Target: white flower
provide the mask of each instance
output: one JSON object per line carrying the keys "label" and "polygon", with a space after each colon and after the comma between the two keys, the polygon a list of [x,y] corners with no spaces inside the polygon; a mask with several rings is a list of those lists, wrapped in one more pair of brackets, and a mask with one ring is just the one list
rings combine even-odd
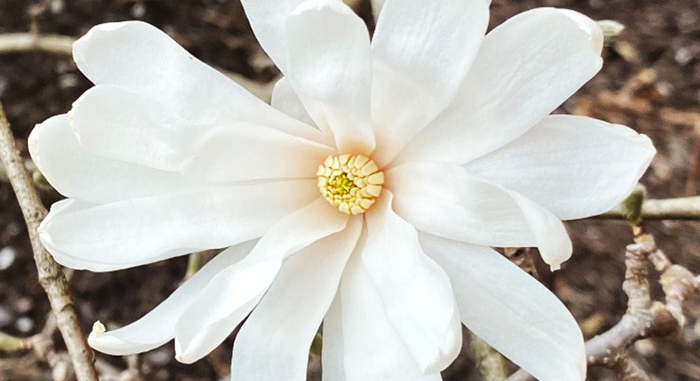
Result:
{"label": "white flower", "polygon": [[630,192],[656,152],[648,138],[625,127],[579,116],[547,116],[601,69],[602,32],[588,17],[566,10],[543,8],[521,13],[483,37],[488,23],[488,0],[387,0],[371,42],[364,22],[339,0],[242,0],[257,38],[285,76],[275,87],[271,107],[193,57],[156,28],[138,21],[98,25],[74,45],[74,58],[81,71],[96,85],[77,100],[69,114],[56,116],[35,127],[30,143],[31,155],[48,180],[69,199],[56,203],[40,229],[43,242],[60,264],[79,269],[110,272],[202,250],[228,247],[154,310],[132,324],[107,333],[98,325],[88,341],[99,351],[117,355],[147,351],[174,339],[178,359],[189,364],[216,348],[250,313],[234,343],[233,380],[305,380],[309,345],[323,320],[323,380],[440,380],[439,372],[451,363],[461,348],[461,323],[541,381],[583,381],[586,369],[582,335],[574,319],[554,294],[489,247],[535,246],[554,269],[571,255],[571,243],[562,222],[606,212]]}

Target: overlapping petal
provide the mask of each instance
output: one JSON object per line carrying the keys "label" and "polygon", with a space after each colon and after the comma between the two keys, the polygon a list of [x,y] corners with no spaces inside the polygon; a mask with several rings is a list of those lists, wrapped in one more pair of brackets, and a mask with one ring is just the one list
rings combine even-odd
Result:
{"label": "overlapping petal", "polygon": [[386,175],[390,180],[390,187],[395,195],[393,206],[398,214],[420,230],[444,237],[470,243],[499,247],[522,247],[535,246],[539,248],[544,260],[555,269],[572,254],[571,243],[567,233],[561,222],[548,210],[514,191],[508,191],[497,185],[477,178],[469,174],[463,167],[434,163],[409,163],[391,169]]}
{"label": "overlapping petal", "polygon": [[347,6],[336,0],[309,0],[298,6],[286,22],[288,65],[284,73],[311,117],[321,129],[327,129],[333,132],[338,150],[369,155],[375,147],[374,137],[370,113],[370,96],[372,73],[372,67],[369,34],[364,22]]}
{"label": "overlapping petal", "polygon": [[321,356],[322,368],[322,381],[346,381],[345,370],[345,357],[342,316],[342,311],[340,297],[340,289],[338,289],[336,295],[323,320],[322,343],[322,352]]}
{"label": "overlapping petal", "polygon": [[69,114],[72,127],[81,147],[99,156],[167,171],[177,171],[183,163],[197,154],[196,150],[204,138],[219,126],[192,123],[182,118],[164,104],[155,99],[111,85],[98,85],[85,92],[74,104]]}
{"label": "overlapping petal", "polygon": [[392,194],[387,190],[367,214],[367,240],[361,256],[369,276],[376,286],[385,307],[387,318],[418,363],[423,373],[436,373],[447,367],[457,356],[461,348],[461,327],[449,280],[443,270],[424,254],[419,245],[417,233],[414,227],[397,215],[391,209]]}
{"label": "overlapping petal", "polygon": [[372,40],[373,74],[372,97],[372,115],[379,149],[372,158],[381,165],[388,163],[415,135],[450,104],[457,92],[477,53],[488,24],[490,0],[388,0],[381,13]]}
{"label": "overlapping petal", "polygon": [[563,115],[553,115],[546,118],[520,138],[498,150],[464,166],[471,174],[518,192],[549,209],[559,218],[564,220],[588,217],[610,210],[620,202],[630,193],[654,156],[655,150],[649,138],[626,127],[584,117]]}
{"label": "overlapping petal", "polygon": [[176,357],[180,362],[191,363],[203,357],[221,343],[250,312],[263,296],[279,271],[285,257],[298,251],[323,238],[343,230],[348,222],[349,217],[339,213],[320,198],[315,201],[281,219],[268,230],[245,260],[227,268],[215,276],[194,302],[188,307],[179,320],[176,327]]}
{"label": "overlapping petal", "polygon": [[462,243],[421,233],[420,239],[423,249],[444,268],[453,284],[463,323],[472,331],[501,353],[541,381],[584,381],[586,373],[586,361],[583,337],[575,320],[563,304],[548,290],[537,281],[501,255],[489,248]]}
{"label": "overlapping petal", "polygon": [[602,32],[595,22],[580,14],[569,10],[549,8],[540,8],[524,12],[510,19],[493,30],[484,39],[478,54],[453,103],[429,126],[422,130],[398,157],[396,163],[427,160],[462,164],[501,147],[519,137],[555,109],[598,72],[602,65],[601,52],[603,44]]}
{"label": "overlapping petal", "polygon": [[306,123],[311,126],[315,126],[315,122],[310,117],[303,104],[285,77],[283,77],[276,82],[272,92],[271,103],[273,107],[298,120]]}
{"label": "overlapping petal", "polygon": [[204,140],[200,148],[200,153],[184,164],[181,170],[187,176],[213,183],[220,183],[240,181],[304,178],[314,178],[319,165],[327,156],[336,151],[330,147],[263,126],[249,125],[236,130],[226,129],[217,130]]}
{"label": "overlapping petal", "polygon": [[286,32],[285,25],[286,20],[299,5],[306,0],[279,0],[271,1],[249,0],[240,0],[243,6],[249,22],[261,46],[267,54],[283,72],[287,69],[288,39]]}
{"label": "overlapping petal", "polygon": [[362,230],[363,220],[361,216],[351,218],[345,230],[320,240],[295,254],[285,261],[274,282],[252,314],[244,324],[236,338],[233,351],[232,378],[239,381],[275,381],[279,380],[306,381],[309,348],[322,320],[335,296],[338,285],[346,263],[357,243]]}
{"label": "overlapping petal", "polygon": [[177,320],[191,301],[198,296],[210,280],[214,276],[225,268],[243,259],[252,249],[256,241],[250,241],[229,248],[220,253],[199,270],[164,301],[155,308],[138,320],[128,325],[112,331],[106,332],[92,331],[88,337],[88,341],[91,347],[101,352],[113,355],[125,355],[144,352],[155,348],[173,339],[175,334],[175,327]]}
{"label": "overlapping petal", "polygon": [[253,123],[279,129],[288,133],[309,138],[320,135],[318,131],[279,112],[257,98],[232,80],[195,58],[163,32],[149,24],[137,21],[98,24],[73,45],[73,57],[82,73],[96,85],[114,85],[161,102],[182,118],[196,124],[225,124],[234,121]]}
{"label": "overlapping petal", "polygon": [[[387,317],[382,297],[370,276],[360,256],[354,256],[350,258],[342,280],[338,308],[331,311],[324,322],[324,338],[329,336],[328,330],[342,328],[342,332],[335,332],[329,335],[342,341],[345,381],[381,380],[386,381],[441,381],[440,373],[424,374],[394,326]],[[334,348],[338,348],[340,343],[336,343]],[[329,381],[336,379],[324,378]]]}
{"label": "overlapping petal", "polygon": [[52,186],[62,195],[93,203],[104,203],[135,198],[170,194],[176,192],[189,191],[208,188],[205,184],[194,182],[175,172],[164,171],[101,157],[87,151],[79,146],[77,138],[71,129],[68,116],[64,114],[55,116],[36,126],[29,137],[29,148],[33,161]]}
{"label": "overlapping petal", "polygon": [[298,180],[285,182],[274,182],[251,185],[232,186],[120,201],[102,205],[76,204],[72,207],[63,207],[68,204],[56,204],[39,228],[40,239],[58,262],[74,268],[96,271],[110,271],[149,263],[199,250],[225,247],[262,236],[280,218],[317,198],[318,193],[313,180]]}

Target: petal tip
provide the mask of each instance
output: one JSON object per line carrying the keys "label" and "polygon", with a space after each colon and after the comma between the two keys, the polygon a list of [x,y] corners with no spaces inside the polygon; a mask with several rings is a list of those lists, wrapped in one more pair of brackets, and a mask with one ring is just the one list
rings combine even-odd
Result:
{"label": "petal tip", "polygon": [[604,43],[604,35],[602,30],[597,23],[587,16],[575,11],[567,9],[557,9],[560,13],[576,23],[578,27],[588,35],[593,50],[599,57],[602,53]]}

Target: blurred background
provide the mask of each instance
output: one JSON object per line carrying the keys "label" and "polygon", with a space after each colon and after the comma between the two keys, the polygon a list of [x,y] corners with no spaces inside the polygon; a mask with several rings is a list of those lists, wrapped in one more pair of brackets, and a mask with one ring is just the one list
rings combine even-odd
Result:
{"label": "blurred background", "polygon": [[[659,152],[642,182],[653,199],[697,195],[700,187],[700,0],[493,0],[491,28],[523,10],[544,6],[572,8],[598,20],[615,19],[627,27],[604,51],[605,65],[601,73],[561,107],[561,112],[588,115],[629,126],[651,137]],[[146,20],[167,32],[195,56],[234,77],[266,99],[279,73],[255,40],[238,0],[0,0],[0,34],[30,31],[79,37],[95,24],[132,19]],[[575,254],[559,273],[551,274],[535,257],[537,276],[565,302],[579,322],[586,338],[605,331],[618,321],[626,309],[626,298],[620,287],[624,277],[624,247],[632,241],[632,233],[625,222],[594,219],[567,223],[574,240]],[[77,97],[91,85],[76,68],[69,55],[59,52],[0,52],[0,95],[20,148],[30,167],[25,141],[32,127],[50,116],[66,112]],[[85,332],[97,320],[117,326],[136,320],[164,299],[183,280],[188,259],[181,258],[131,270],[102,274],[75,271],[70,284]],[[22,337],[32,336],[44,327],[49,309],[48,301],[37,281],[25,225],[9,183],[0,167],[0,331]],[[700,301],[697,297],[686,303],[689,322],[676,337],[638,341],[633,348],[633,357],[658,380],[677,381],[700,380]],[[172,343],[133,359],[97,355],[101,366],[115,369],[136,368],[144,380],[216,380],[228,377],[232,338],[207,358],[187,367],[175,362]],[[646,225],[670,259],[696,273],[700,272],[700,222],[660,221]],[[8,356],[0,353],[0,381],[55,379],[48,365],[30,354]],[[467,350],[445,373],[445,381],[480,380]],[[374,24],[370,2],[352,1],[355,8],[372,30]],[[616,380],[607,369],[593,368],[588,380]],[[62,197],[48,187],[40,189],[47,207]],[[309,371],[311,379],[320,379],[319,360],[312,357]]]}

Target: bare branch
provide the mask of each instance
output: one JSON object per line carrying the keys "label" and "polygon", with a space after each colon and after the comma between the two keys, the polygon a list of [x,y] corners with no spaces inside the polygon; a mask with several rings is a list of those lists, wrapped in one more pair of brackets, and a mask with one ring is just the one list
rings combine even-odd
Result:
{"label": "bare branch", "polygon": [[16,337],[0,332],[0,353],[6,353],[11,354],[24,352],[32,348],[31,342],[29,340]]}
{"label": "bare branch", "polygon": [[22,161],[1,103],[0,104],[0,158],[5,168],[8,177],[20,204],[28,229],[38,273],[39,282],[46,292],[56,319],[56,324],[64,339],[79,381],[97,381],[98,377],[93,364],[93,354],[87,345],[85,338],[80,328],[69,292],[66,278],[60,267],[42,245],[39,239],[37,230],[41,220],[46,216],[46,211],[32,185],[31,179]]}
{"label": "bare branch", "polygon": [[499,381],[504,380],[507,376],[507,369],[505,361],[502,355],[473,333],[470,331],[470,344],[478,370],[481,376],[483,381]]}
{"label": "bare branch", "polygon": [[[642,218],[646,220],[700,220],[700,196],[657,200],[652,199],[644,201],[642,209]],[[622,205],[610,211],[600,215],[594,218],[607,219],[625,219],[625,214]]]}
{"label": "bare branch", "polygon": [[36,51],[40,51],[54,54],[67,55],[72,55],[72,45],[75,39],[71,37],[59,35],[46,35],[30,33],[12,33],[8,34],[0,34],[0,54],[5,53],[12,53]]}
{"label": "bare branch", "polygon": [[[686,322],[681,306],[687,297],[698,291],[697,277],[684,267],[672,264],[662,251],[657,247],[654,238],[649,234],[643,233],[641,227],[637,226],[636,244],[628,245],[625,256],[626,273],[623,289],[628,297],[628,310],[618,323],[606,332],[593,338],[586,342],[587,362],[589,366],[604,366],[616,371],[623,380],[638,381],[645,381],[649,379],[640,367],[629,358],[629,349],[635,341],[649,337],[661,337],[676,333]],[[649,292],[648,269],[650,262],[661,272],[660,281],[666,298],[665,303],[652,300]],[[507,381],[535,380],[524,371],[520,370],[509,377]]]}

